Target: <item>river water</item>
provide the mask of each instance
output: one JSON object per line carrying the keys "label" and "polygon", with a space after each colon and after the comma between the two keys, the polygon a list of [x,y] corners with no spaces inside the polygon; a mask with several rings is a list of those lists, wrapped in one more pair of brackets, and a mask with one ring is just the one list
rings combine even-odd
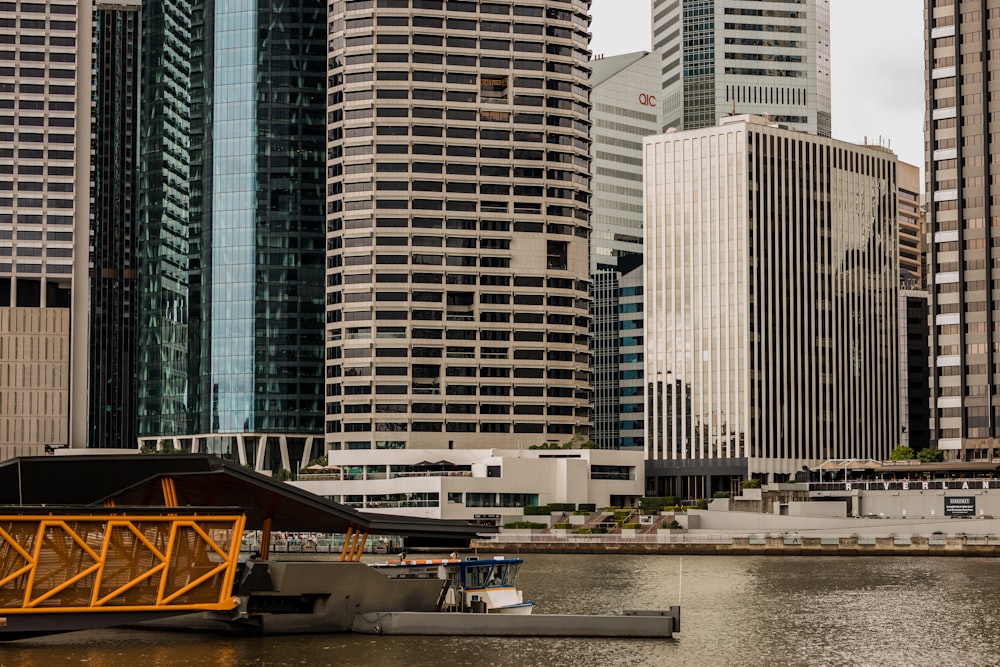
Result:
{"label": "river water", "polygon": [[0,667],[52,667],[60,664],[93,667],[195,666],[200,667],[298,666],[516,666],[527,667],[649,665],[719,666],[738,665],[923,666],[1000,664],[1000,564],[991,559],[906,557],[784,557],[559,555],[528,555],[519,580],[527,598],[537,601],[536,613],[618,614],[624,609],[664,608],[681,600],[682,632],[672,640],[632,640],[540,638],[457,638],[339,635],[244,638],[127,630],[91,631],[0,645]]}

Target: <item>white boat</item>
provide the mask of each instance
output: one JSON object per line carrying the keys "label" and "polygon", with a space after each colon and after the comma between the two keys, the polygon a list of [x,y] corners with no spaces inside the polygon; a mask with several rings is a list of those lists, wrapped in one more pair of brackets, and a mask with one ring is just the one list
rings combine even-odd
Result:
{"label": "white boat", "polygon": [[518,614],[532,614],[535,602],[523,600],[523,592],[515,585],[523,559],[496,556],[487,558],[406,559],[371,565],[392,578],[438,578],[449,582],[439,602],[439,611],[448,612]]}

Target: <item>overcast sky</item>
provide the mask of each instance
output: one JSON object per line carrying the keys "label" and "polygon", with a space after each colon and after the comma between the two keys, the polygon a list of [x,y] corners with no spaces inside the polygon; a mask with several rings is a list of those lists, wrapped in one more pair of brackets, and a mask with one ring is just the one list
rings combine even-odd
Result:
{"label": "overcast sky", "polygon": [[[910,0],[831,0],[832,78],[832,117],[834,138],[860,143],[868,136],[869,143],[888,144],[902,159],[923,169],[924,72],[923,67],[923,4]],[[592,0],[592,52],[608,56],[650,48],[650,0]]]}

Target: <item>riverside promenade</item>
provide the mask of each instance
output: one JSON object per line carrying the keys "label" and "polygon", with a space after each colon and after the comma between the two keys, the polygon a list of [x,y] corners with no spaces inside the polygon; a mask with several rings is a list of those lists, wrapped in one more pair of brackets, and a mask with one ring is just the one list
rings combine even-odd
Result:
{"label": "riverside promenade", "polygon": [[987,557],[1000,556],[1000,536],[994,534],[980,535],[965,534],[945,535],[901,535],[801,536],[793,534],[728,535],[724,534],[671,532],[630,536],[612,535],[578,535],[556,536],[545,534],[529,535],[501,534],[493,538],[474,541],[472,547],[478,551],[510,553],[615,554],[708,555],[829,556],[894,556]]}

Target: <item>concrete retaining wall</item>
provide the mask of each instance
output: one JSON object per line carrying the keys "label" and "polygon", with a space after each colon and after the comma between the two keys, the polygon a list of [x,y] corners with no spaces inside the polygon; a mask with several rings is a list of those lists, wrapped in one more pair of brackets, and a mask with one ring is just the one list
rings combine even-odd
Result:
{"label": "concrete retaining wall", "polygon": [[501,550],[505,553],[612,554],[722,555],[835,556],[908,556],[993,557],[1000,556],[1000,539],[959,537],[895,537],[891,536],[873,537],[856,536],[835,538],[807,537],[771,537],[733,536],[730,542],[674,542],[670,543],[617,541],[611,542],[589,541],[504,542],[500,543],[487,540],[473,542],[473,548],[485,551]]}

